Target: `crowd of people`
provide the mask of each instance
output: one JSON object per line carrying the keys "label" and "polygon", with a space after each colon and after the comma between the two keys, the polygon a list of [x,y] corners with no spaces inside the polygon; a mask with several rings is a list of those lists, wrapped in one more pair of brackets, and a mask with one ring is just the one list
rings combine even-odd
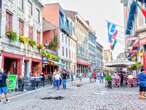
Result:
{"label": "crowd of people", "polygon": [[[126,72],[118,71],[120,72],[115,72],[111,74],[112,73],[105,73],[102,71],[97,72],[95,71],[88,71],[85,76],[83,73],[79,72],[77,74],[73,74],[68,71],[64,69],[55,69],[50,80],[52,83],[54,89],[59,90],[61,88],[61,84],[63,89],[67,89],[67,79],[70,78],[72,83],[74,79],[74,75],[79,78],[79,79],[81,82],[83,77],[89,78],[89,82],[93,82],[92,81],[96,82],[97,78],[98,79],[100,83],[104,83],[104,79],[105,81],[106,87],[110,88],[115,87],[121,87],[125,86],[132,87],[140,85],[139,86],[139,92],[141,97],[143,97],[145,93],[146,96],[146,75],[143,68],[142,70],[141,68],[141,72],[135,73],[137,74],[131,74]],[[8,75],[7,73],[0,70],[0,97],[3,93],[5,97],[5,99],[6,103],[8,100],[7,96],[8,90],[7,84],[9,83],[8,79]],[[36,87],[38,86],[38,80],[39,80],[43,81],[43,85],[44,87],[45,76],[42,72],[39,76],[34,76],[32,75],[30,80],[35,82],[31,83]],[[22,87],[23,84],[24,87],[23,81],[20,87],[20,88],[24,89]],[[23,78],[19,78],[18,81],[21,79]],[[1,101],[1,96],[0,98],[0,103]],[[19,85],[17,86],[19,87]]]}

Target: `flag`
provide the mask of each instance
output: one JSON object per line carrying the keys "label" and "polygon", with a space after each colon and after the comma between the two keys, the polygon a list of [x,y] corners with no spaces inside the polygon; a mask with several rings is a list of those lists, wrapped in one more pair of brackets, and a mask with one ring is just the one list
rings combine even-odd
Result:
{"label": "flag", "polygon": [[112,51],[117,43],[117,39],[115,39],[112,45],[112,49],[111,47]]}
{"label": "flag", "polygon": [[111,44],[112,42],[112,38],[114,34],[116,31],[116,25],[112,23],[108,22],[107,21],[108,31],[108,40]]}
{"label": "flag", "polygon": [[115,46],[117,41],[116,36],[117,38],[118,31],[115,24],[111,23],[112,22],[107,22],[108,32],[108,40],[110,44],[111,49],[114,49]]}
{"label": "flag", "polygon": [[131,4],[130,8],[129,13],[127,24],[127,25],[125,33],[126,35],[130,35],[132,32],[132,30],[134,25],[135,17],[137,10],[137,2],[135,1],[134,0]]}
{"label": "flag", "polygon": [[146,9],[142,6],[140,6],[137,2],[137,5],[140,9],[145,18],[146,18]]}

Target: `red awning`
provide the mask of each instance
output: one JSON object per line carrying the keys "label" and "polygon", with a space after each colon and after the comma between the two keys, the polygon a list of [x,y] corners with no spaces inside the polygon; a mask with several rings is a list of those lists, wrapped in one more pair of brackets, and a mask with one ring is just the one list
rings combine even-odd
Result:
{"label": "red awning", "polygon": [[78,59],[77,62],[77,64],[86,65],[84,66],[89,66],[89,65],[88,61],[82,60],[83,59]]}

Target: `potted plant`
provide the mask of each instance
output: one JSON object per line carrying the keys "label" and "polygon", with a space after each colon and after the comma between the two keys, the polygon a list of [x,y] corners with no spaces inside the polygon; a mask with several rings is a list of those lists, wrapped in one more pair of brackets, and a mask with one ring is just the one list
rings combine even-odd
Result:
{"label": "potted plant", "polygon": [[36,45],[36,42],[34,40],[30,39],[29,40],[29,44],[33,49]]}
{"label": "potted plant", "polygon": [[19,41],[23,43],[23,44],[27,44],[29,40],[30,39],[26,36],[20,36],[19,39]]}
{"label": "potted plant", "polygon": [[17,36],[16,32],[6,32],[7,37],[12,41],[14,41],[14,42],[18,40],[18,36]]}

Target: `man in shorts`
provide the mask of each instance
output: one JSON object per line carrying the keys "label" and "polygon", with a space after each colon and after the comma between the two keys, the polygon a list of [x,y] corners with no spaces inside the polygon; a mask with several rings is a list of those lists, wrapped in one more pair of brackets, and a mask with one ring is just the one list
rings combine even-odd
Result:
{"label": "man in shorts", "polygon": [[[6,102],[8,102],[7,93],[8,93],[7,82],[6,84],[7,80],[7,74],[5,73],[1,70],[0,71],[0,95],[2,96],[4,94]],[[1,96],[0,98],[0,103],[1,101]]]}

